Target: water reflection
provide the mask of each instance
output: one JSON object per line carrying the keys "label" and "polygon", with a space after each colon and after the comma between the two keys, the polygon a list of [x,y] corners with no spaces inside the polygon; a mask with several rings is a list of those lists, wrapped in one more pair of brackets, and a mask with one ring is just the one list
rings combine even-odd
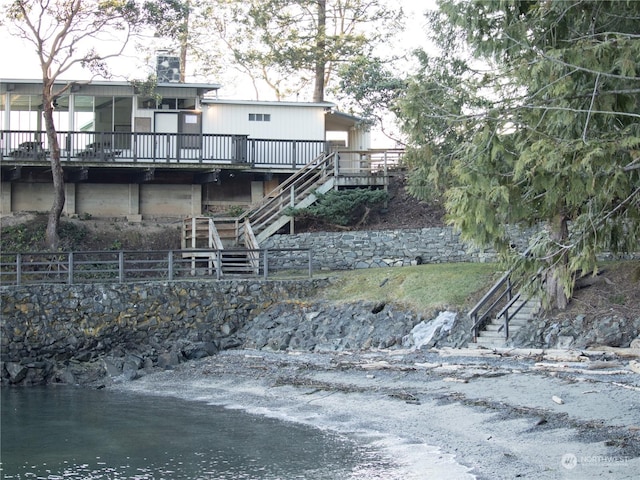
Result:
{"label": "water reflection", "polygon": [[2,479],[38,478],[61,479],[296,479],[372,478],[372,471],[381,474],[384,466],[375,456],[343,437],[304,426],[199,403],[164,397],[156,397],[116,392],[65,387],[2,388],[1,419]]}

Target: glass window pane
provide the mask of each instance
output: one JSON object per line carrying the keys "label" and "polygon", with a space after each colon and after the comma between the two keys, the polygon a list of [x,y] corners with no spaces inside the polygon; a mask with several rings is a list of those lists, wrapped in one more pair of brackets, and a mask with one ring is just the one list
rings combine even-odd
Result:
{"label": "glass window pane", "polygon": [[196,106],[196,102],[195,98],[188,98],[184,99],[178,99],[178,109],[187,110],[195,110]]}
{"label": "glass window pane", "polygon": [[94,131],[94,98],[91,96],[86,96],[76,95],[74,98],[74,118],[73,131]]}

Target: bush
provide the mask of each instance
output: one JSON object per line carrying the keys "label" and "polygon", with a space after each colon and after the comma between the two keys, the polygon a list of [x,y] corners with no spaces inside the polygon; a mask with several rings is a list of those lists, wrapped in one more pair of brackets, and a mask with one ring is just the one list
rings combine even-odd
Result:
{"label": "bush", "polygon": [[285,213],[297,219],[308,220],[318,220],[335,225],[346,226],[366,223],[369,212],[373,209],[382,208],[390,198],[385,190],[372,190],[360,188],[356,189],[337,191],[333,190],[325,194],[315,193],[319,200],[309,207],[301,209],[290,208]]}

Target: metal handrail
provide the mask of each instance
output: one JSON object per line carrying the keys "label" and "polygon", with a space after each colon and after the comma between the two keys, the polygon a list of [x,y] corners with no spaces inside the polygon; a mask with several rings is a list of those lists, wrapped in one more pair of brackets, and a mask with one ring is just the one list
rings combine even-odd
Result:
{"label": "metal handrail", "polygon": [[[473,342],[477,341],[480,330],[488,320],[494,311],[506,297],[507,301],[506,305],[502,307],[496,317],[497,318],[504,316],[504,324],[500,330],[505,329],[505,338],[508,338],[508,325],[510,320],[522,307],[521,305],[513,314],[509,315],[509,309],[521,295],[519,291],[514,297],[513,292],[513,288],[520,288],[519,284],[522,284],[523,276],[514,279],[513,274],[518,263],[527,257],[531,251],[531,245],[522,254],[515,265],[500,278],[485,294],[467,314],[473,323],[471,328],[473,335]],[[482,315],[479,315],[480,310],[490,302],[492,302]],[[531,284],[540,271],[528,282],[527,286]]]}
{"label": "metal handrail", "polygon": [[[227,277],[240,278],[257,278],[262,271],[262,278],[269,279],[278,274],[293,276],[304,275],[311,278],[313,270],[311,250],[306,248],[288,248],[284,249],[198,249],[135,251],[37,252],[1,252],[0,257],[0,284],[4,286],[11,285],[27,285],[49,283],[77,284],[96,283],[122,283],[153,280],[170,281],[193,279],[219,280]],[[247,255],[251,255],[252,261],[247,263]]]}

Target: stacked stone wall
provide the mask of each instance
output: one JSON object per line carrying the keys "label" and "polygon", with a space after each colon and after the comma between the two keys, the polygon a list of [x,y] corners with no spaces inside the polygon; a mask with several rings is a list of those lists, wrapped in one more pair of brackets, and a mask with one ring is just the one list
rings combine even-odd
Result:
{"label": "stacked stone wall", "polygon": [[35,384],[57,381],[68,383],[81,381],[80,376],[96,374],[79,371],[77,365],[98,361],[102,369],[121,372],[128,369],[134,373],[144,367],[164,367],[183,360],[209,355],[223,348],[238,346],[234,334],[246,321],[276,302],[308,297],[328,282],[320,278],[289,281],[235,281],[84,285],[43,285],[2,288],[0,332],[2,383]]}
{"label": "stacked stone wall", "polygon": [[[289,235],[274,235],[263,243],[263,248],[283,249],[290,248],[309,248],[313,254],[313,270],[341,270],[414,265],[425,263],[488,262],[496,260],[495,250],[487,249],[480,249],[464,243],[458,234],[452,228],[451,227],[377,231],[318,232]],[[527,244],[525,240],[517,240],[518,244],[522,243]]]}

